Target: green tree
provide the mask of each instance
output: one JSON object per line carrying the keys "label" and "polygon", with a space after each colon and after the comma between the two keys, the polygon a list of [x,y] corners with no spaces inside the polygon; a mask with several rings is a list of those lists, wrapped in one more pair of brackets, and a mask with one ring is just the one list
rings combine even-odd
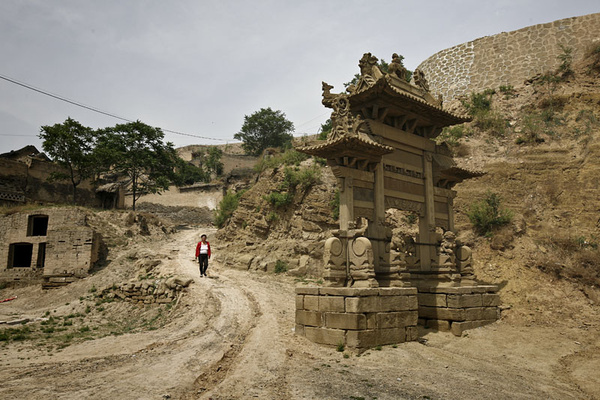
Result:
{"label": "green tree", "polygon": [[321,123],[319,134],[318,132],[317,139],[320,140],[326,140],[329,133],[331,132],[332,128],[332,123],[331,119],[327,119],[322,125]]}
{"label": "green tree", "polygon": [[176,161],[176,174],[174,180],[175,185],[179,187],[193,184],[197,182],[210,182],[210,174],[206,173],[203,168],[197,166],[178,157]]}
{"label": "green tree", "polygon": [[73,189],[72,196],[72,200],[75,205],[76,197],[77,187],[82,181],[92,177],[94,172],[93,150],[94,146],[95,136],[94,130],[84,126],[69,117],[62,123],[58,123],[51,126],[42,126],[39,136],[43,141],[42,147],[45,152],[58,164],[64,168],[66,172],[53,172],[50,176],[50,180],[70,180]]}
{"label": "green tree", "polygon": [[133,203],[133,211],[140,196],[147,193],[159,193],[168,189],[170,182],[177,182],[175,169],[178,165],[178,157],[172,143],[164,141],[164,134],[160,128],[154,128],[139,121],[123,124],[118,124],[114,127],[105,129],[98,138],[97,150],[98,158],[105,166],[110,165],[115,172],[126,174],[130,178]]}
{"label": "green tree", "polygon": [[213,173],[217,176],[222,175],[224,166],[221,160],[223,153],[223,151],[217,147],[212,146],[208,148],[206,159],[204,164],[208,173]]}
{"label": "green tree", "polygon": [[280,110],[275,111],[270,108],[262,108],[258,111],[244,117],[244,122],[240,131],[234,135],[235,139],[242,140],[242,146],[247,154],[258,156],[268,147],[280,147],[284,148],[290,145],[293,137],[294,126],[292,122],[286,119],[285,114]]}

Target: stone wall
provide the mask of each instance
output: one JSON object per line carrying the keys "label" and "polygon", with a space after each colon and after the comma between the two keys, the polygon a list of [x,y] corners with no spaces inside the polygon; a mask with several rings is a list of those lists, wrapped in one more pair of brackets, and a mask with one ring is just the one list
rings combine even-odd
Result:
{"label": "stone wall", "polygon": [[497,88],[502,85],[519,85],[532,76],[554,69],[560,64],[556,57],[563,52],[560,45],[573,48],[574,61],[580,60],[592,45],[600,45],[600,13],[564,19],[548,23],[536,25],[510,32],[504,32],[496,35],[484,37],[443,50],[433,55],[421,63],[418,68],[424,72],[429,84],[431,93],[435,95],[442,94],[444,101],[448,101],[471,92],[479,92],[489,88]]}
{"label": "stone wall", "polygon": [[417,340],[417,288],[380,288],[306,287],[296,287],[296,333],[303,336],[316,343],[331,345],[343,345],[360,349]]}
{"label": "stone wall", "polygon": [[183,290],[191,284],[194,280],[171,277],[165,280],[150,280],[127,282],[120,285],[104,289],[99,297],[110,299],[119,299],[130,302],[141,304],[150,304],[154,303],[165,304],[170,303],[178,298],[181,294]]}
{"label": "stone wall", "polygon": [[424,326],[442,331],[450,331],[457,336],[461,336],[463,331],[483,326],[495,322],[499,317],[499,309],[500,299],[497,293],[498,287],[494,285],[478,285],[476,286],[450,287],[435,287],[427,289],[420,288],[418,296],[419,308],[418,307],[419,324]]}

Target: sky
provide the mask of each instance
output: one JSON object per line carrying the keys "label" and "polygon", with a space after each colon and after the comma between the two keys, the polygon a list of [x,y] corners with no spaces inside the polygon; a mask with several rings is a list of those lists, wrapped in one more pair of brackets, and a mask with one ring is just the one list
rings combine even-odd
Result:
{"label": "sky", "polygon": [[[240,130],[245,116],[266,107],[283,111],[294,124],[297,136],[316,133],[331,111],[321,105],[321,80],[333,85],[337,93],[358,71],[358,60],[367,51],[389,62],[393,52],[404,55],[406,67],[412,70],[437,51],[481,37],[564,18],[600,12],[598,0],[437,0],[433,1],[341,0],[255,0],[251,1],[211,0],[102,0],[1,0],[0,5],[0,75],[122,118],[141,121],[164,129],[203,137],[194,137],[165,132],[165,138],[176,145],[232,143],[234,134]],[[0,154],[32,143],[41,150],[40,127],[63,122],[68,116],[93,129],[113,126],[124,121],[65,103],[0,78]]]}

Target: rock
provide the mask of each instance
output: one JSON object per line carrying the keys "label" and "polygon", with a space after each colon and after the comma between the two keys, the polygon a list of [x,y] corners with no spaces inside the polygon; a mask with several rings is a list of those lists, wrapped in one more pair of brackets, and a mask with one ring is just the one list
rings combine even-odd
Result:
{"label": "rock", "polygon": [[170,289],[176,289],[177,287],[178,286],[183,287],[187,287],[192,283],[194,282],[193,279],[189,278],[188,279],[176,277],[171,277],[165,281],[165,286],[169,288]]}

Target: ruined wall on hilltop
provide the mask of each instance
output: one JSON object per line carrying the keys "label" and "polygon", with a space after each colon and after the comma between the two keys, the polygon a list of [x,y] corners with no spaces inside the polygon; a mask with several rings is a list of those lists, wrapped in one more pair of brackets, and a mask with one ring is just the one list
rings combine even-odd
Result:
{"label": "ruined wall on hilltop", "polygon": [[574,61],[580,60],[592,45],[600,45],[600,13],[563,19],[548,23],[535,25],[517,30],[481,38],[440,51],[422,62],[418,67],[424,72],[429,84],[431,93],[435,95],[442,94],[444,100],[448,101],[473,92],[479,92],[489,88],[496,88],[502,85],[519,85],[532,76],[554,69],[560,64],[556,57],[563,52],[560,45],[573,48]]}

